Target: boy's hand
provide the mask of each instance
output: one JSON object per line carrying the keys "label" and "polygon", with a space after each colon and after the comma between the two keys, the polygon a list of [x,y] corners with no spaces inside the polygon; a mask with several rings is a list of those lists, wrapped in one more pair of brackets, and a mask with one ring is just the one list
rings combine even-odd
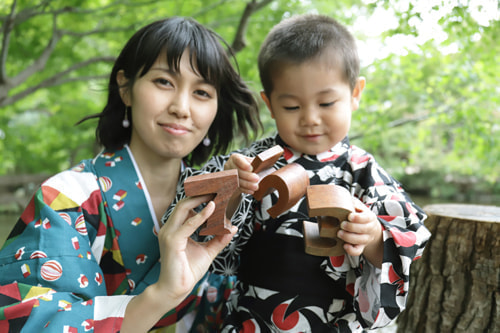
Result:
{"label": "boy's hand", "polygon": [[251,163],[253,159],[249,157],[237,153],[233,153],[229,158],[224,167],[224,170],[237,169],[238,171],[239,183],[239,187],[240,193],[244,193],[252,195],[256,191],[258,190],[258,182],[260,181],[260,177],[255,173],[252,172],[252,168]]}
{"label": "boy's hand", "polygon": [[348,220],[341,223],[341,229],[336,236],[345,241],[344,248],[346,253],[352,256],[360,256],[362,253],[374,266],[381,267],[383,256],[383,242],[382,227],[375,214],[370,210],[357,198],[353,198],[354,202],[355,212],[348,215]]}

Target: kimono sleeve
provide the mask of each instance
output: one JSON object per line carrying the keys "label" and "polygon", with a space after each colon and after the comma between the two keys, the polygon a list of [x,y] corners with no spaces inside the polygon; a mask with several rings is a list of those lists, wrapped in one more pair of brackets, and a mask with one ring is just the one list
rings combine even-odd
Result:
{"label": "kimono sleeve", "polygon": [[35,194],[17,223],[0,252],[0,331],[53,332],[62,332],[93,331],[117,332],[120,328],[126,306],[130,300],[131,296],[108,296],[101,269],[93,253],[92,245],[99,232],[99,222],[106,219],[102,212],[102,200],[94,175],[90,173],[67,171],[48,179]]}
{"label": "kimono sleeve", "polygon": [[[364,153],[365,166],[352,172],[352,194],[357,197],[375,213],[383,229],[384,252],[382,266],[380,270],[363,257],[351,257],[345,254],[345,258],[331,257],[327,264],[331,268],[330,275],[335,277],[335,272],[344,271],[347,277],[346,288],[354,297],[354,306],[357,318],[364,327],[372,329],[385,326],[392,322],[405,308],[410,284],[410,266],[413,261],[420,258],[430,236],[428,229],[424,226],[425,214],[410,198],[399,183],[377,164],[371,155]],[[358,161],[363,160],[358,154],[354,159]]]}

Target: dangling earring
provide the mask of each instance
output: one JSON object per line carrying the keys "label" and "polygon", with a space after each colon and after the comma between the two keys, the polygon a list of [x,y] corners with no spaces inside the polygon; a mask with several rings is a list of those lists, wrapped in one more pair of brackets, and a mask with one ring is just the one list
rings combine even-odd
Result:
{"label": "dangling earring", "polygon": [[125,115],[123,120],[122,123],[123,128],[128,128],[130,125],[130,123],[128,119],[128,108],[126,105],[125,110]]}
{"label": "dangling earring", "polygon": [[211,142],[210,138],[207,136],[203,139],[202,144],[206,147],[210,146]]}

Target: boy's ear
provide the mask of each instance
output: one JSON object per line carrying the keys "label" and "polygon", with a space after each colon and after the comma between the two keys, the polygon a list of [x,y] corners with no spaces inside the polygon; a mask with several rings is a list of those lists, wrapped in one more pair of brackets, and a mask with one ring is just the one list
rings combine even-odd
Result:
{"label": "boy's ear", "polygon": [[130,106],[131,105],[129,89],[127,85],[128,79],[126,78],[123,70],[119,70],[116,77],[117,83],[118,83],[120,96],[123,102],[126,106]]}
{"label": "boy's ear", "polygon": [[261,97],[265,103],[267,107],[270,112],[272,118],[274,119],[274,115],[269,98],[268,97],[264,91],[261,91],[260,94]]}
{"label": "boy's ear", "polygon": [[363,77],[359,77],[355,86],[352,93],[351,102],[351,107],[352,111],[354,111],[358,109],[360,104],[361,96],[366,84],[366,79]]}

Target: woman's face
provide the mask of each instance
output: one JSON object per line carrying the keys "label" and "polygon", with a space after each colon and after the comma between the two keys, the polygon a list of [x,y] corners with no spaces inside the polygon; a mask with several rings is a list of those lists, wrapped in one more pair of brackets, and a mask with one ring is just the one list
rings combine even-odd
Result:
{"label": "woman's face", "polygon": [[[137,78],[133,85],[131,92],[125,89],[121,91],[122,98],[125,104],[131,107],[133,123],[130,146],[134,153],[146,154],[149,159],[179,159],[186,156],[203,140],[216,115],[218,105],[216,88],[192,70],[190,63],[188,51],[184,51],[180,61],[179,71],[177,72],[167,66],[165,54],[161,54],[156,61],[145,75]],[[117,79],[121,86],[124,78],[121,71]]]}

